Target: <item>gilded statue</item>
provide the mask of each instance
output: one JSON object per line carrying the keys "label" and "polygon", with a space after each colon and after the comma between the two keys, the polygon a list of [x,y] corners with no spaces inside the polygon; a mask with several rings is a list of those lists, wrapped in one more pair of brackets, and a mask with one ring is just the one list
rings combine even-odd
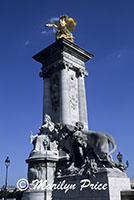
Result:
{"label": "gilded statue", "polygon": [[61,15],[59,18],[59,20],[54,22],[51,24],[47,24],[44,26],[49,27],[54,27],[54,32],[56,39],[57,40],[61,38],[64,38],[72,42],[74,42],[73,36],[71,32],[73,32],[75,28],[76,24],[75,20],[74,19],[70,17],[70,18],[66,15]]}

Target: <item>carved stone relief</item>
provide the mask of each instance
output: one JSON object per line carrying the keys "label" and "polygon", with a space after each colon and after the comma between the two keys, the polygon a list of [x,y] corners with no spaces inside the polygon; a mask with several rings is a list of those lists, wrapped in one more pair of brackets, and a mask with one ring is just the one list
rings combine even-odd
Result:
{"label": "carved stone relief", "polygon": [[70,75],[68,83],[69,87],[69,96],[70,106],[73,110],[77,110],[76,109],[78,106],[78,95],[77,84],[75,76],[73,74],[71,75]]}
{"label": "carved stone relief", "polygon": [[57,109],[59,106],[59,78],[58,74],[53,75],[50,79],[50,91],[51,95],[52,109],[55,111],[57,111]]}
{"label": "carved stone relief", "polygon": [[28,167],[28,179],[29,183],[33,183],[31,182],[38,179],[39,180],[45,180],[46,176],[46,172],[45,169],[46,165],[43,163],[39,163],[41,164],[37,163],[32,164],[34,163],[30,163]]}

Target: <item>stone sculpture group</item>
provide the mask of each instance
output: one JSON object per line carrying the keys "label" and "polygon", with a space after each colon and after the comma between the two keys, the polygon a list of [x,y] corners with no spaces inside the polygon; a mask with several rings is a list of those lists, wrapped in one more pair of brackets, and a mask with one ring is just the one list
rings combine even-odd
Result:
{"label": "stone sculpture group", "polygon": [[[23,196],[23,200],[41,200],[45,199],[64,200],[72,199],[85,200],[89,199],[94,200],[102,199],[107,200],[121,199],[121,191],[130,189],[130,180],[124,172],[128,166],[128,161],[125,167],[122,161],[122,155],[118,153],[117,158],[119,162],[114,162],[112,155],[116,150],[116,144],[114,139],[110,134],[88,130],[88,121],[85,86],[85,78],[88,74],[85,63],[95,56],[73,43],[74,41],[72,33],[76,25],[75,19],[62,14],[57,21],[51,21],[51,24],[46,24],[47,27],[53,27],[56,41],[52,44],[32,57],[42,65],[40,76],[43,80],[43,123],[39,130],[39,134],[33,135],[32,131],[30,137],[33,148],[26,162],[28,163],[28,177],[29,187]],[[66,191],[69,190],[71,184],[75,184],[75,191],[69,191],[66,196]],[[84,186],[81,192],[81,182]],[[59,192],[60,184],[62,189]],[[65,185],[66,190],[63,189]]]}
{"label": "stone sculpture group", "polygon": [[[123,171],[122,165],[113,161],[112,156],[116,149],[116,145],[115,141],[112,136],[106,133],[100,132],[90,131],[84,130],[84,125],[80,122],[76,122],[75,126],[70,125],[61,123],[54,124],[51,120],[50,116],[46,114],[44,118],[44,123],[39,129],[40,133],[35,136],[30,136],[35,138],[32,143],[34,148],[29,156],[34,156],[34,153],[38,153],[42,154],[50,149],[58,152],[61,148],[69,157],[69,160],[63,168],[58,167],[56,172],[57,176],[70,175],[76,174],[79,175],[84,175],[95,176],[95,172],[96,174],[100,168],[111,167],[109,168],[116,167]],[[29,177],[33,176],[33,171],[36,178],[34,167],[33,166],[31,171],[29,168]],[[110,147],[112,144],[112,149],[110,152]]]}

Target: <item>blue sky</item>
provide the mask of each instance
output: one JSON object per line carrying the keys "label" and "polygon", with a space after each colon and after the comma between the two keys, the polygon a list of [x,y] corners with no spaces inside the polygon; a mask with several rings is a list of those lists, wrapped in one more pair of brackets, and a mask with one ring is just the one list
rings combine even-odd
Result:
{"label": "blue sky", "polygon": [[41,65],[33,60],[32,56],[55,41],[52,31],[53,30],[43,26],[54,17],[58,17],[62,14],[67,14],[75,19],[77,24],[74,34],[76,44],[95,55],[95,57],[86,64],[89,75],[86,79],[86,84],[89,124],[90,129],[109,133],[115,138],[118,148],[114,156],[115,160],[119,150],[123,155],[124,161],[129,160],[130,166],[127,172],[130,177],[134,177],[134,81],[134,63],[133,59],[134,51],[134,0],[87,0],[79,1],[73,0],[69,2],[60,0],[54,1],[38,0],[1,0],[0,3],[0,132],[1,136],[0,145],[0,186],[4,185],[5,173],[5,168],[4,161],[7,155],[10,157],[11,163],[9,169],[9,176],[8,185],[16,185],[17,180],[23,177],[26,178],[27,174],[27,165],[25,162],[32,148],[29,138],[31,129],[34,133],[38,133],[38,128],[42,123],[43,82],[39,77]]}

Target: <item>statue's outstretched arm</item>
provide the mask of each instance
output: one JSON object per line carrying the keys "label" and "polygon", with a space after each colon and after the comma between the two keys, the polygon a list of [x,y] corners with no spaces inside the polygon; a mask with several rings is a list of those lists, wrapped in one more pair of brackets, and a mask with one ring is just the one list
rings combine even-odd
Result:
{"label": "statue's outstretched arm", "polygon": [[55,24],[47,24],[44,26],[49,27],[56,27],[54,28],[58,29],[58,26]]}

